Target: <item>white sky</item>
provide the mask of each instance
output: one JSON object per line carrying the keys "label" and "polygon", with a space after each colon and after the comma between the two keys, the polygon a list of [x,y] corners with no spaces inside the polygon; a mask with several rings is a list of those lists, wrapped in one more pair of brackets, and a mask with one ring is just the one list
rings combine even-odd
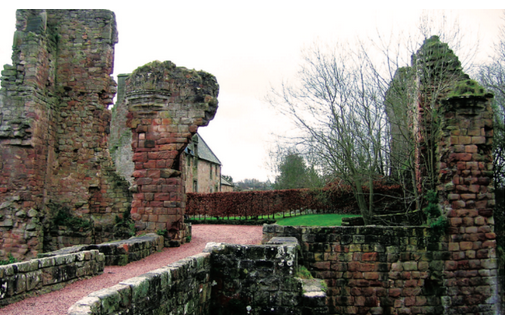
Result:
{"label": "white sky", "polygon": [[[262,181],[274,178],[267,166],[268,150],[273,144],[272,133],[289,133],[289,124],[284,117],[279,117],[271,107],[263,101],[269,87],[293,76],[300,65],[300,50],[314,42],[334,42],[358,36],[372,36],[378,30],[386,33],[415,26],[422,9],[406,8],[404,0],[397,5],[380,2],[381,8],[375,8],[377,2],[360,1],[353,7],[342,7],[342,1],[228,1],[188,1],[176,0],[132,2],[135,6],[122,1],[93,1],[79,2],[80,8],[103,8],[115,11],[120,40],[116,47],[114,75],[132,72],[135,68],[154,60],[170,60],[177,65],[206,71],[216,76],[220,85],[219,106],[215,119],[206,127],[200,128],[199,132],[223,164],[222,174],[233,176],[234,182],[253,177]],[[15,9],[20,8],[40,8],[41,2],[46,9],[67,8],[69,1],[10,1],[2,4],[0,15],[0,65],[11,63],[11,48],[15,25]],[[479,31],[481,51],[488,50],[498,31],[502,16],[502,10],[477,10],[457,10],[462,25]],[[485,7],[486,1],[480,1],[481,8],[494,8],[492,1]],[[422,2],[427,7],[445,3],[439,1],[430,3]]]}

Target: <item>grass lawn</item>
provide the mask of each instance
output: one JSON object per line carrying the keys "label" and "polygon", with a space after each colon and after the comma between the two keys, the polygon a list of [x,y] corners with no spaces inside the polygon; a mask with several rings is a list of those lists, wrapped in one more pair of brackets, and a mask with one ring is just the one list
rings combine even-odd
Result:
{"label": "grass lawn", "polygon": [[290,226],[341,226],[342,222],[342,218],[349,217],[357,217],[360,215],[335,214],[314,214],[310,215],[305,215],[294,217],[281,219],[277,221],[277,225]]}

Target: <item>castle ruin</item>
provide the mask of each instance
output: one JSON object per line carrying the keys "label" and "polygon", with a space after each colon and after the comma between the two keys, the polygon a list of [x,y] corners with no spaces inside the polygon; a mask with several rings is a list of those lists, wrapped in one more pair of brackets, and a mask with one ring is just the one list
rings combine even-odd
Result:
{"label": "castle ruin", "polygon": [[[137,69],[127,81],[126,101],[130,104],[129,124],[134,133],[136,172],[136,189],[132,194],[129,183],[117,173],[108,149],[111,115],[110,107],[118,86],[112,77],[114,60],[114,45],[118,42],[115,14],[107,10],[18,10],[13,46],[12,65],[5,65],[2,71],[0,97],[0,251],[0,259],[11,255],[18,259],[29,259],[44,251],[54,250],[68,245],[99,243],[113,239],[116,223],[132,210],[137,229],[153,231],[174,228],[174,222],[178,222],[174,237],[181,240],[183,231],[184,194],[177,157],[199,125],[207,125],[217,109],[217,83],[211,75],[179,68],[169,62],[157,63]],[[159,174],[155,183],[145,184],[146,172]],[[167,109],[173,102],[177,103],[178,109]]]}

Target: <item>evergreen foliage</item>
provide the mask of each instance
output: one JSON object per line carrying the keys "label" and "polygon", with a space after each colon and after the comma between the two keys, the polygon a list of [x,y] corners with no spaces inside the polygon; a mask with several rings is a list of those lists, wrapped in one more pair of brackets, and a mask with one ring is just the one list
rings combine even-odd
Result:
{"label": "evergreen foliage", "polygon": [[272,187],[277,190],[284,189],[291,189],[308,188],[319,187],[323,184],[314,168],[315,167],[308,167],[302,155],[294,150],[288,150],[287,153],[280,158],[280,164],[277,166],[280,173]]}

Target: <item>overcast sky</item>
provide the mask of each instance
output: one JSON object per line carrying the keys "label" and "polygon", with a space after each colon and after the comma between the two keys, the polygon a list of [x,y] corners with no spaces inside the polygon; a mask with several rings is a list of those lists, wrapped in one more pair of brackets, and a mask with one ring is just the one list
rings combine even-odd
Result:
{"label": "overcast sky", "polygon": [[[180,66],[208,72],[216,76],[220,86],[219,107],[215,118],[208,127],[200,128],[199,132],[223,164],[222,173],[233,177],[235,182],[248,178],[256,178],[263,181],[274,178],[267,166],[268,150],[273,144],[272,133],[289,133],[290,127],[284,117],[280,117],[264,100],[270,86],[277,86],[283,80],[293,78],[301,62],[300,53],[302,48],[314,42],[336,42],[358,36],[374,36],[378,30],[385,33],[413,27],[422,13],[422,9],[408,9],[403,1],[397,6],[382,1],[380,9],[368,4],[373,2],[360,1],[357,7],[342,7],[342,1],[185,1],[151,1],[133,2],[135,6],[129,5],[124,1],[95,1],[77,2],[84,8],[103,8],[115,11],[120,40],[116,47],[114,75],[131,72],[136,68],[154,60],[169,60]],[[459,15],[461,24],[477,31],[480,38],[481,58],[485,58],[501,24],[502,10],[490,10],[494,2],[489,2],[488,10],[458,10],[451,13]],[[69,2],[47,1],[11,1],[2,4],[0,15],[0,64],[10,64],[12,40],[15,27],[15,12],[17,8],[39,8],[42,2],[47,9],[66,8]],[[427,6],[435,3],[422,3]],[[484,5],[486,0],[478,3]]]}

